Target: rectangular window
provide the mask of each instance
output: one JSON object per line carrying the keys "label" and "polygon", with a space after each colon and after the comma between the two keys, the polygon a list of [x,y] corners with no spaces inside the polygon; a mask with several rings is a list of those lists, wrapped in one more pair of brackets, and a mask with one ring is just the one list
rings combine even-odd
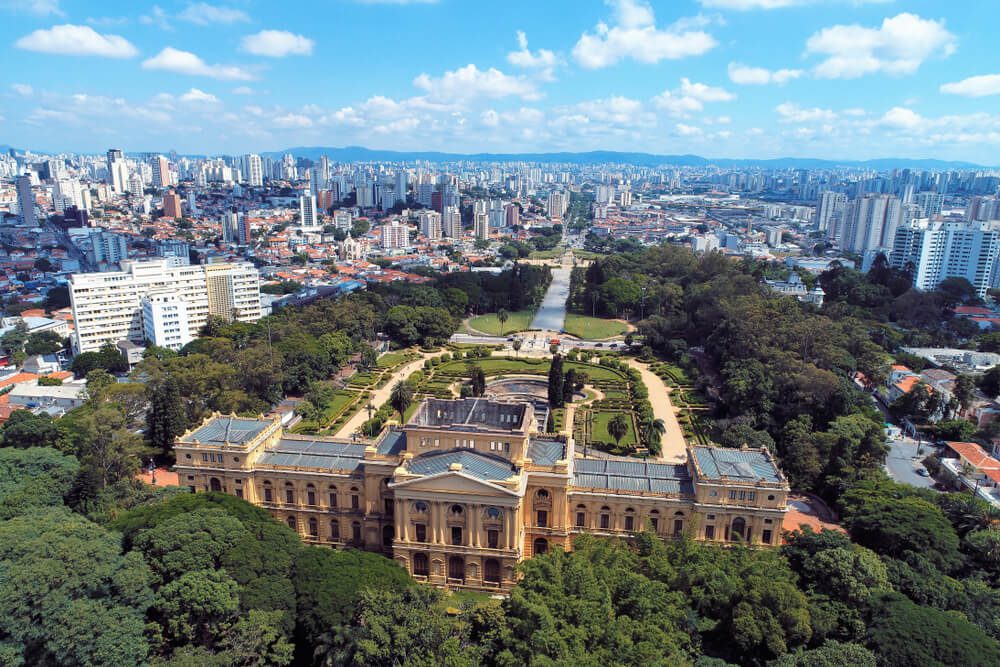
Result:
{"label": "rectangular window", "polygon": [[415,540],[418,542],[427,542],[426,528],[426,524],[418,523],[414,525],[415,531]]}
{"label": "rectangular window", "polygon": [[340,540],[340,527],[339,522],[333,521],[330,525],[330,536],[331,540]]}
{"label": "rectangular window", "polygon": [[762,532],[762,544],[771,544],[772,540],[772,531],[769,529],[764,529]]}
{"label": "rectangular window", "polygon": [[335,508],[338,506],[337,499],[337,495],[335,492],[329,493],[329,508]]}
{"label": "rectangular window", "polygon": [[739,499],[741,500],[745,500],[746,498],[746,491],[744,490],[740,490],[739,493]]}
{"label": "rectangular window", "polygon": [[650,518],[650,522],[652,529],[654,533],[658,532],[658,518],[652,517],[654,518]]}
{"label": "rectangular window", "polygon": [[264,488],[264,498],[265,502],[272,502],[273,500],[273,494],[272,489],[268,488]]}
{"label": "rectangular window", "polygon": [[286,489],[286,503],[290,504],[294,502],[294,492],[290,489]]}
{"label": "rectangular window", "polygon": [[576,515],[576,519],[575,523],[576,527],[585,527],[585,512],[578,512]]}
{"label": "rectangular window", "polygon": [[604,529],[608,529],[610,524],[610,516],[606,514],[602,514],[600,517],[600,528]]}
{"label": "rectangular window", "polygon": [[625,516],[624,526],[626,531],[634,531],[634,516]]}
{"label": "rectangular window", "polygon": [[487,530],[487,547],[493,549],[497,549],[499,544],[499,531],[495,530]]}
{"label": "rectangular window", "polygon": [[756,496],[755,492],[751,491],[749,492],[748,493],[748,500],[750,501],[754,501]]}
{"label": "rectangular window", "polygon": [[536,511],[536,525],[539,527],[547,527],[547,511],[543,510]]}
{"label": "rectangular window", "polygon": [[357,495],[352,495],[351,498],[351,508],[354,509],[359,509],[359,496]]}
{"label": "rectangular window", "polygon": [[461,527],[451,527],[451,545],[462,545],[463,543],[462,536],[463,538],[463,531]]}
{"label": "rectangular window", "polygon": [[732,500],[736,500],[737,496],[737,494],[736,490],[731,490],[729,493],[729,498]]}
{"label": "rectangular window", "polygon": [[705,539],[710,540],[714,539],[715,535],[715,531],[714,526],[709,525],[705,527]]}
{"label": "rectangular window", "polygon": [[385,498],[384,501],[384,513],[391,516],[394,512],[394,500],[391,498]]}
{"label": "rectangular window", "polygon": [[208,454],[206,453],[202,453],[202,461],[204,462],[208,462]]}
{"label": "rectangular window", "polygon": [[311,490],[307,492],[307,501],[308,505],[312,506],[316,505],[316,499],[315,492]]}
{"label": "rectangular window", "polygon": [[244,496],[242,488],[236,488],[235,490],[235,494],[237,498],[243,499]]}

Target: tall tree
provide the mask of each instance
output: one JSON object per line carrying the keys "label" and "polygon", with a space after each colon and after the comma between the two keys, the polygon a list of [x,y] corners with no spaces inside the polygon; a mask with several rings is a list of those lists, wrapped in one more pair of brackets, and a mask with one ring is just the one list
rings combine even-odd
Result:
{"label": "tall tree", "polygon": [[187,420],[178,385],[173,376],[169,375],[161,382],[152,386],[150,393],[150,406],[147,416],[147,436],[151,445],[165,456],[171,455],[174,439],[183,433],[187,427]]}
{"label": "tall tree", "polygon": [[629,432],[629,425],[625,415],[618,413],[608,422],[607,429],[609,434],[615,439],[616,446],[620,445],[621,439]]}
{"label": "tall tree", "polygon": [[505,325],[509,318],[509,315],[506,309],[501,308],[497,313],[497,319],[500,325],[500,335],[503,336],[504,329]]}
{"label": "tall tree", "polygon": [[396,410],[399,415],[400,424],[404,422],[404,414],[411,404],[413,399],[413,388],[406,382],[402,381],[398,381],[394,386],[390,395],[389,403]]}
{"label": "tall tree", "polygon": [[551,361],[548,378],[548,400],[550,408],[564,407],[564,384],[563,361],[562,357],[557,352]]}

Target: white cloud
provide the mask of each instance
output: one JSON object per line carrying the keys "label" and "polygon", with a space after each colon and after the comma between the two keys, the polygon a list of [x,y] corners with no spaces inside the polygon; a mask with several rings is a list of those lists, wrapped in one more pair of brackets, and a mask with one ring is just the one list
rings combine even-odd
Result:
{"label": "white cloud", "polygon": [[62,16],[66,15],[60,8],[59,0],[4,0],[0,2],[0,9],[20,13],[32,14],[38,16],[47,16],[49,15]]}
{"label": "white cloud", "polygon": [[806,53],[820,55],[826,57],[814,70],[815,75],[822,78],[856,78],[866,74],[881,72],[892,75],[913,74],[924,61],[935,55],[950,56],[956,48],[956,37],[944,27],[943,21],[928,20],[911,13],[901,13],[894,17],[886,17],[879,28],[873,28],[856,25],[837,25],[823,29],[810,37],[806,45]]}
{"label": "white cloud", "polygon": [[924,119],[918,114],[910,109],[902,107],[893,107],[884,114],[880,120],[880,124],[891,128],[903,130],[914,130],[924,125]]}
{"label": "white cloud", "polygon": [[665,91],[653,98],[653,102],[656,107],[672,115],[680,117],[686,117],[690,114],[702,110],[705,103],[722,102],[734,100],[736,96],[722,88],[710,86],[702,83],[692,82],[687,78],[681,78],[681,86],[677,89]]}
{"label": "white cloud", "polygon": [[768,10],[784,8],[804,4],[806,0],[699,0],[702,5],[708,8],[727,9],[741,11],[760,9]]}
{"label": "white cloud", "polygon": [[287,113],[273,119],[274,125],[280,128],[309,128],[313,126],[313,120],[307,116],[297,113]]}
{"label": "white cloud", "polygon": [[27,97],[33,95],[34,91],[33,87],[27,84],[15,83],[11,84],[11,88],[19,95]]}
{"label": "white cloud", "polygon": [[143,69],[152,70],[160,70],[195,76],[202,76],[222,80],[251,80],[255,78],[251,72],[239,66],[215,64],[208,64],[195,54],[170,47],[166,47],[157,55],[144,61],[142,65]]}
{"label": "white cloud", "polygon": [[17,40],[15,46],[21,49],[59,55],[73,55],[96,56],[115,58],[128,58],[137,55],[138,51],[129,41],[119,35],[107,34],[100,34],[88,26],[65,24],[53,26],[49,29],[39,29]]}
{"label": "white cloud", "polygon": [[811,108],[804,108],[794,103],[786,102],[777,106],[776,110],[779,115],[782,122],[801,123],[819,121],[833,121],[836,117],[836,113],[828,109],[822,109],[817,107]]}
{"label": "white cloud", "polygon": [[960,81],[943,84],[940,88],[940,93],[959,95],[970,97],[981,97],[995,95],[1000,95],[1000,74],[989,74],[969,77]]}
{"label": "white cloud", "polygon": [[435,4],[440,0],[356,0],[354,1],[360,4],[369,4],[374,5],[378,4],[397,5],[426,4]]}
{"label": "white cloud", "polygon": [[481,113],[481,122],[488,127],[497,127],[500,122],[499,114],[494,109],[489,109]]}
{"label": "white cloud", "polygon": [[516,31],[519,50],[508,53],[507,58],[508,62],[518,67],[529,69],[541,69],[545,78],[551,78],[553,69],[559,60],[552,50],[540,49],[534,53],[529,50],[526,34],[522,31]]}
{"label": "white cloud", "polygon": [[587,32],[581,35],[572,52],[577,63],[588,70],[610,66],[628,58],[647,64],[653,64],[665,59],[676,59],[703,54],[716,46],[717,42],[710,34],[695,28],[705,22],[682,19],[663,29],[657,28],[652,7],[643,0],[605,0],[614,9],[615,23],[610,26],[603,22],[598,23],[593,33]]}
{"label": "white cloud", "polygon": [[196,88],[192,88],[187,92],[180,96],[180,100],[187,103],[208,104],[218,104],[219,100],[216,96]]}
{"label": "white cloud", "polygon": [[681,136],[689,137],[701,135],[703,132],[701,128],[681,123],[677,123],[675,127],[676,132]]}
{"label": "white cloud", "polygon": [[166,31],[170,31],[173,29],[167,14],[162,8],[157,5],[153,5],[149,14],[143,15],[139,18],[140,23],[147,25],[155,25]]}
{"label": "white cloud", "polygon": [[244,37],[241,44],[241,49],[255,55],[270,57],[285,57],[291,55],[309,55],[313,52],[314,41],[301,35],[281,30],[263,30],[255,34]]}
{"label": "white cloud", "polygon": [[432,77],[423,72],[413,80],[415,86],[425,91],[431,98],[448,101],[468,99],[477,97],[498,98],[513,96],[529,99],[536,99],[540,96],[535,84],[524,77],[508,75],[494,68],[480,70],[472,63],[456,70],[446,72],[440,77]]}
{"label": "white cloud", "polygon": [[250,95],[254,94],[253,89],[248,86],[240,86],[233,89],[231,93],[238,95]]}
{"label": "white cloud", "polygon": [[747,66],[740,63],[732,62],[728,64],[728,73],[730,80],[739,85],[759,85],[772,84],[783,85],[789,81],[798,78],[802,75],[802,70],[792,69],[769,70],[765,68]]}
{"label": "white cloud", "polygon": [[178,14],[177,18],[198,25],[206,26],[212,24],[228,24],[240,22],[248,22],[251,18],[242,10],[212,5],[202,2],[189,4],[183,11]]}

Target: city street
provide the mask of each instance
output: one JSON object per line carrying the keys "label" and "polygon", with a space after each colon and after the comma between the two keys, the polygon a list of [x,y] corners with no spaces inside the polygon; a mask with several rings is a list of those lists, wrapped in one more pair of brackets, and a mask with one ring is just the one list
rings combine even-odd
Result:
{"label": "city street", "polygon": [[918,475],[916,471],[925,467],[919,462],[934,450],[925,441],[921,455],[917,456],[918,443],[915,439],[906,437],[902,439],[893,439],[889,441],[890,447],[885,466],[887,472],[893,480],[921,488],[932,488],[935,482],[934,478]]}

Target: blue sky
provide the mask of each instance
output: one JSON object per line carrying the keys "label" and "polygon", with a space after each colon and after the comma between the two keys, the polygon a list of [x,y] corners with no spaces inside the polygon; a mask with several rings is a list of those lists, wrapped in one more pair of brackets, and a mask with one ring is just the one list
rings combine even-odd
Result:
{"label": "blue sky", "polygon": [[1000,52],[995,34],[1000,21],[1000,2],[989,0],[575,0],[378,0],[178,2],[136,3],[63,0],[0,0],[4,31],[0,77],[0,142],[35,150],[100,151],[115,145],[127,150],[220,153],[275,150],[298,145],[362,145],[380,149],[474,151],[630,150],[757,158],[788,156],[854,159],[881,157],[931,157],[1000,164]]}

